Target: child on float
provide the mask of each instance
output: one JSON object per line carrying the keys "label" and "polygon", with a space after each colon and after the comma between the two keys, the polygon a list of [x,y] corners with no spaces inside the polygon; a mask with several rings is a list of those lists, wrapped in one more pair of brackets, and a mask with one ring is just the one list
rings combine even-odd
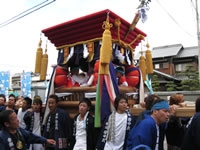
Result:
{"label": "child on float", "polygon": [[121,67],[116,67],[115,72],[116,70],[117,81],[119,86],[128,86],[128,84],[124,75],[124,69]]}

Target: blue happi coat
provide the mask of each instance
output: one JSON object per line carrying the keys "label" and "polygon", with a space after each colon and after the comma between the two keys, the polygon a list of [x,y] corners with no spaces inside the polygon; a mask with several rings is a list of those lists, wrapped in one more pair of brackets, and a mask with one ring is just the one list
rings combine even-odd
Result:
{"label": "blue happi coat", "polygon": [[127,146],[126,150],[131,150],[135,147],[142,144],[145,145],[149,146],[151,149],[155,149],[157,137],[157,132],[156,123],[154,119],[149,115],[145,116],[145,119],[142,120],[135,125],[131,130],[129,134],[127,142]]}
{"label": "blue happi coat", "polygon": [[[46,142],[46,138],[42,137],[39,136],[34,134],[29,131],[25,130],[21,128],[20,129],[19,127],[18,132],[21,138],[21,140],[25,147],[23,148],[26,149],[27,149],[27,145],[35,143],[40,143],[44,144]],[[4,129],[0,131],[0,149],[3,150],[15,150],[15,147],[9,133]]]}
{"label": "blue happi coat", "polygon": [[[55,120],[55,135],[54,139],[56,142],[56,146],[55,150],[66,150],[66,148],[69,148],[70,141],[71,135],[71,121],[69,116],[67,112],[62,109],[58,108],[56,109]],[[49,113],[46,119],[46,121],[43,133],[44,137],[49,138],[50,130],[50,117],[51,117],[50,113]]]}

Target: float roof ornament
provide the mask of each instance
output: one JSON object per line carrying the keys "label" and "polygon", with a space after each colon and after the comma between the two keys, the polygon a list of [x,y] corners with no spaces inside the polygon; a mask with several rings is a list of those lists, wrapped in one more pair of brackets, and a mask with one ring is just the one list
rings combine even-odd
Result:
{"label": "float roof ornament", "polygon": [[68,47],[86,43],[92,41],[102,40],[102,35],[104,31],[102,27],[103,23],[106,19],[108,14],[109,16],[109,22],[114,26],[109,30],[111,31],[112,39],[113,42],[123,46],[126,48],[131,49],[135,49],[135,48],[146,36],[146,34],[137,28],[136,27],[132,30],[130,32],[130,28],[131,24],[119,16],[108,9],[97,12],[72,20],[59,24],[56,25],[42,30],[42,32],[56,47],[58,49],[68,46]]}

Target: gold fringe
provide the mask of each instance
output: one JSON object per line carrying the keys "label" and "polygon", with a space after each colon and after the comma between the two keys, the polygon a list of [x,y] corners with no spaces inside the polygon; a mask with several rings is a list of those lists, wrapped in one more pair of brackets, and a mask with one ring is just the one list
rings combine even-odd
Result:
{"label": "gold fringe", "polygon": [[69,54],[69,47],[65,47],[63,51],[64,53],[64,59],[63,64],[66,64],[67,62],[67,58]]}
{"label": "gold fringe", "polygon": [[131,64],[134,68],[135,67],[134,58],[134,51],[136,50],[130,50],[132,56],[132,60]]}
{"label": "gold fringe", "polygon": [[112,26],[113,25],[109,23],[109,16],[108,14],[106,21],[105,20],[102,26],[103,29],[105,29],[103,33],[102,40],[102,45],[100,49],[100,68],[99,73],[102,74],[109,74],[109,64],[111,60],[112,56],[112,38],[111,34],[110,29]]}
{"label": "gold fringe", "polygon": [[43,54],[42,59],[41,65],[40,76],[40,80],[42,81],[46,80],[46,76],[47,72],[48,61],[47,48],[45,50],[45,54]]}
{"label": "gold fringe", "polygon": [[[143,41],[144,37],[145,36],[142,36],[141,34],[139,35],[130,43],[126,43],[121,40],[120,41],[118,40],[112,39],[112,42],[119,45],[124,47],[125,48],[129,50],[133,50],[135,49],[130,46],[135,43],[137,39],[141,38]],[[61,46],[55,48],[58,50],[63,49],[65,47],[71,47],[82,44],[86,44],[90,42],[101,41],[102,39],[102,37],[98,38],[96,38],[84,41],[77,42],[72,44],[68,44]]]}
{"label": "gold fringe", "polygon": [[88,62],[91,62],[93,60],[94,54],[94,42],[88,42],[87,45],[89,55],[88,58]]}
{"label": "gold fringe", "polygon": [[119,18],[118,18],[116,19],[115,20],[114,24],[117,28],[118,38],[119,43],[121,41],[120,38],[120,28],[121,22]]}
{"label": "gold fringe", "polygon": [[146,69],[147,67],[146,72],[148,74],[152,74],[153,73],[153,69],[152,56],[151,50],[149,50],[149,46],[150,48],[149,43],[147,43],[146,46],[147,48],[145,58],[146,56],[146,67],[147,65]]}
{"label": "gold fringe", "polygon": [[84,44],[86,44],[90,42],[101,41],[102,39],[102,37],[96,37],[98,38],[94,38],[89,40],[76,42],[77,43],[68,44],[61,46],[55,48],[58,50],[59,50],[65,47],[73,47],[77,45]]}
{"label": "gold fringe", "polygon": [[35,66],[35,73],[40,73],[41,67],[42,54],[43,52],[41,51],[43,51],[41,47],[42,43],[41,37],[40,39],[36,53],[36,57]]}
{"label": "gold fringe", "polygon": [[130,43],[129,44],[130,46],[136,42],[139,38],[143,40],[144,40],[144,36],[143,36],[140,34],[138,34],[136,38]]}
{"label": "gold fringe", "polygon": [[139,67],[141,71],[144,82],[146,79],[146,67],[145,63],[146,65],[145,61],[145,57],[141,55],[139,61]]}

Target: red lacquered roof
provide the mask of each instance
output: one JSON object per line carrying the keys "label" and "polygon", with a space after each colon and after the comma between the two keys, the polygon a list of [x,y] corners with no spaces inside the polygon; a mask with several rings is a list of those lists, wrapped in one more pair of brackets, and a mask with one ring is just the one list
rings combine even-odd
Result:
{"label": "red lacquered roof", "polygon": [[[113,24],[113,27],[110,29],[112,36],[113,41],[118,40],[118,32],[117,28],[114,24],[115,19],[119,19],[121,23],[120,28],[120,40],[127,44],[131,43],[132,41],[136,39],[137,35],[141,35],[145,37],[147,35],[136,27],[134,29],[129,32],[130,23],[111,11],[107,9],[102,11],[101,11],[84,16],[79,18],[62,23],[42,30],[42,32],[57,48],[75,44],[76,43],[87,41],[93,39],[102,38],[102,35],[104,31],[104,29],[102,29],[102,25],[104,21],[106,21],[108,11],[109,13],[109,22]],[[131,46],[133,49],[140,43],[142,39],[138,38]],[[128,34],[125,40],[125,37],[128,31]]]}

